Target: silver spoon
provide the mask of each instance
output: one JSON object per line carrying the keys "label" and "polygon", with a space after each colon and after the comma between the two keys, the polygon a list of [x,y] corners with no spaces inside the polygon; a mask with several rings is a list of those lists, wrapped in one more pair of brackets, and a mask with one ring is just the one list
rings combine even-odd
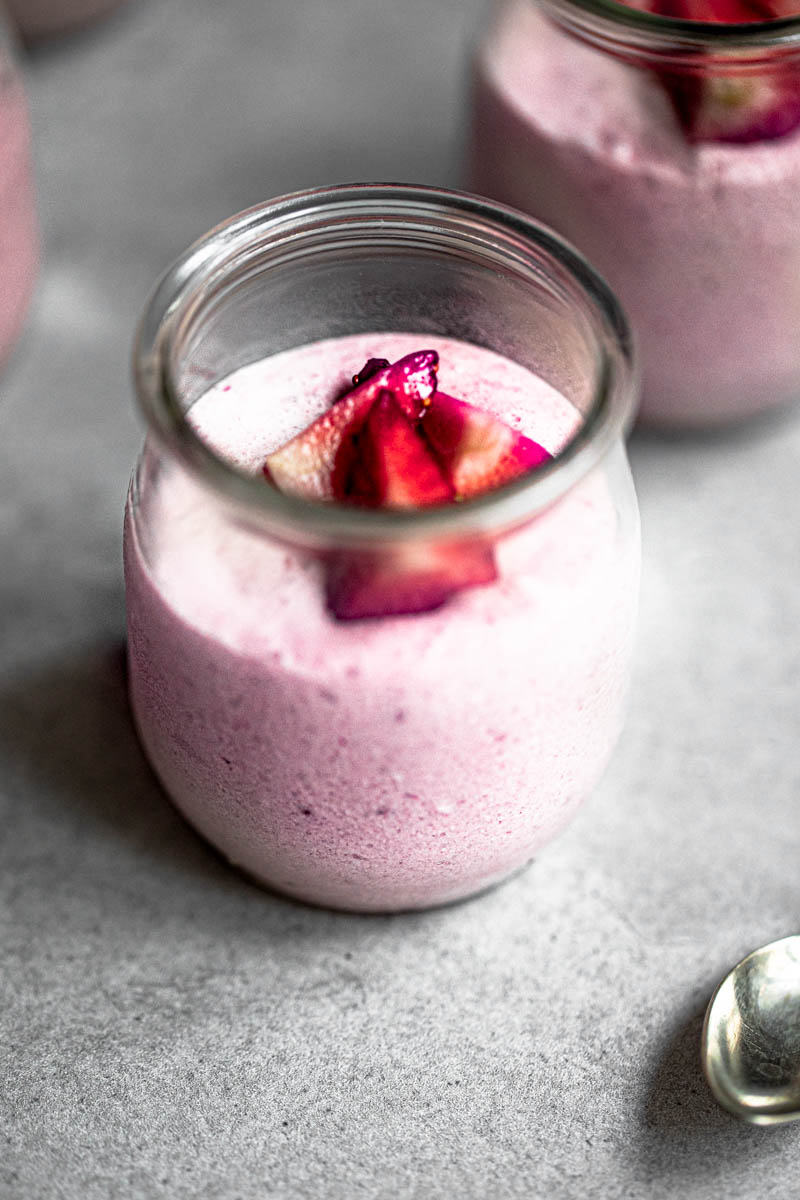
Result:
{"label": "silver spoon", "polygon": [[708,1006],[703,1029],[701,1054],[705,1075],[715,1097],[722,1106],[743,1120],[760,1125],[778,1124],[800,1118],[800,935],[792,935],[755,950],[736,965],[717,987]]}

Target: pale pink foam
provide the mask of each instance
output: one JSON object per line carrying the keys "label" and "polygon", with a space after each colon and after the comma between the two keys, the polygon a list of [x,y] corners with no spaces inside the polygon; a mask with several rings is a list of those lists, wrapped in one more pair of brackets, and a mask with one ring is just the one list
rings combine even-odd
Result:
{"label": "pale pink foam", "polygon": [[[538,521],[498,547],[499,583],[463,591],[437,613],[339,624],[324,609],[320,564],[308,555],[263,541],[225,518],[214,500],[182,473],[171,472],[153,507],[128,508],[125,548],[132,702],[145,747],[169,792],[192,823],[244,870],[291,895],[350,909],[393,910],[445,902],[487,886],[526,861],[567,822],[594,785],[618,736],[635,601],[637,554],[633,538],[618,536],[618,519],[603,472],[596,472]],[[327,407],[339,387],[371,356],[392,358],[430,345],[441,352],[441,387],[505,416],[554,451],[576,426],[577,414],[562,396],[520,367],[486,351],[430,336],[376,335],[319,343],[244,368],[204,395],[193,410],[194,425],[216,448],[249,470]]]}
{"label": "pale pink foam", "polygon": [[676,119],[666,92],[654,73],[633,68],[558,31],[537,10],[531,0],[515,0],[478,62],[475,76],[470,184],[475,190],[530,212],[573,242],[609,282],[627,310],[639,340],[644,365],[643,416],[660,424],[703,425],[755,413],[800,395],[800,131],[776,140],[740,145],[716,143],[689,145]]}

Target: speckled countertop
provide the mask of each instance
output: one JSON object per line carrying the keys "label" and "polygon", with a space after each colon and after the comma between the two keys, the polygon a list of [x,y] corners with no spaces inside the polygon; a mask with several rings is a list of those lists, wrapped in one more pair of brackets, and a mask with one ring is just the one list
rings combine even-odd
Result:
{"label": "speckled countertop", "polygon": [[704,1003],[726,967],[754,946],[799,928],[800,496],[800,413],[790,413],[730,436],[684,440],[636,436],[632,448],[645,536],[642,616],[630,720],[612,767],[595,798],[561,839],[507,886],[459,907],[415,916],[360,918],[307,909],[262,893],[233,874],[176,816],[145,765],[130,725],[124,693],[120,525],[125,486],[142,435],[127,381],[131,331],[153,278],[194,237],[234,210],[294,187],[363,178],[458,184],[465,50],[483,5],[477,0],[295,0],[134,0],[110,22],[26,57],[46,250],[28,333],[0,381],[0,938],[0,1197],[18,1200],[129,1198],[443,1198],[795,1198],[800,1128],[745,1128],[716,1108],[699,1074],[697,1046]]}

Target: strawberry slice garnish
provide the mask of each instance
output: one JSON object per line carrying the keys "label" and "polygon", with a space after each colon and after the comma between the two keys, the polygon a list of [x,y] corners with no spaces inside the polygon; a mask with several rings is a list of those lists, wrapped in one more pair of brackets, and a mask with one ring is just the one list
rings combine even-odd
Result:
{"label": "strawberry slice garnish", "polygon": [[411,543],[370,552],[343,552],[330,556],[326,562],[326,602],[331,613],[341,621],[395,615],[407,615],[435,610],[440,607],[455,593],[464,588],[492,583],[498,578],[493,549],[488,543],[462,542],[450,544]]}
{"label": "strawberry slice garnish", "polygon": [[454,500],[454,491],[417,424],[410,420],[388,389],[383,389],[373,405],[355,447],[357,469],[350,478],[348,496],[352,501],[374,506],[403,509],[426,507]]}
{"label": "strawberry slice garnish", "polygon": [[716,71],[665,75],[662,80],[667,88],[677,116],[691,142],[709,141],[739,143],[776,139],[790,133],[800,124],[800,76],[785,67],[769,72],[744,74]]}
{"label": "strawberry slice garnish", "polygon": [[627,0],[629,6],[670,18],[708,23],[739,24],[768,21],[800,14],[799,0]]}
{"label": "strawberry slice garnish", "polygon": [[[550,459],[549,452],[490,413],[436,390],[438,357],[434,350],[408,355],[394,363],[373,357],[353,378],[353,387],[311,426],[267,458],[263,475],[279,490],[310,499],[332,500],[369,507],[409,510],[468,499],[499,486]],[[485,541],[419,542],[386,545],[374,550],[352,550],[324,554],[326,602],[333,615],[343,620],[423,612],[436,609],[458,590],[495,581],[497,575],[492,544]]]}
{"label": "strawberry slice garnish", "polygon": [[[422,415],[430,398],[437,389],[438,353],[430,350],[409,354],[380,370],[370,374],[367,379],[379,388],[385,388],[392,392],[396,401],[410,419],[415,420]],[[357,378],[362,379],[366,368],[376,362],[386,362],[386,360],[370,360]]]}
{"label": "strawberry slice garnish", "polygon": [[426,438],[441,463],[458,500],[467,499],[502,485],[521,474],[548,461],[552,457],[541,445],[519,433],[490,413],[466,402],[437,391],[426,410],[421,424]]}
{"label": "strawberry slice garnish", "polygon": [[[284,493],[317,500],[346,499],[343,477],[350,467],[348,445],[358,436],[373,404],[382,390],[389,389],[407,414],[415,419],[423,410],[426,402],[435,390],[438,355],[435,351],[423,351],[407,355],[394,364],[388,364],[386,360],[371,360],[356,378],[357,384],[306,429],[268,457],[263,468],[264,476]],[[370,364],[380,361],[386,365],[370,371]]]}
{"label": "strawberry slice garnish", "polygon": [[680,19],[714,23],[736,24],[767,20],[773,15],[768,10],[772,0],[651,0],[647,5],[649,10],[664,16]]}
{"label": "strawberry slice garnish", "polygon": [[[733,61],[730,67],[721,64],[718,56],[713,65],[706,62],[700,50],[683,70],[667,69],[659,72],[659,78],[669,95],[677,117],[691,143],[708,141],[738,143],[775,139],[787,135],[800,125],[800,71],[796,65],[784,62],[769,67],[762,65],[744,70]],[[636,6],[663,16],[685,20],[721,24],[742,24],[767,21],[800,14],[800,0],[643,0],[637,0]]]}

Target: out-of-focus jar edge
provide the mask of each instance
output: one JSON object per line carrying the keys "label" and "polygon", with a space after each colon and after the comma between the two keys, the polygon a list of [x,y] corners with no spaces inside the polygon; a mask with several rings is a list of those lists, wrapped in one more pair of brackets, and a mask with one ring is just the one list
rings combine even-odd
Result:
{"label": "out-of-focus jar edge", "polygon": [[652,58],[662,65],[695,66],[698,52],[702,52],[704,70],[710,65],[727,66],[757,65],[800,56],[800,15],[736,24],[687,20],[648,12],[614,0],[524,0],[544,11],[561,25],[584,40],[622,56],[640,59]]}

